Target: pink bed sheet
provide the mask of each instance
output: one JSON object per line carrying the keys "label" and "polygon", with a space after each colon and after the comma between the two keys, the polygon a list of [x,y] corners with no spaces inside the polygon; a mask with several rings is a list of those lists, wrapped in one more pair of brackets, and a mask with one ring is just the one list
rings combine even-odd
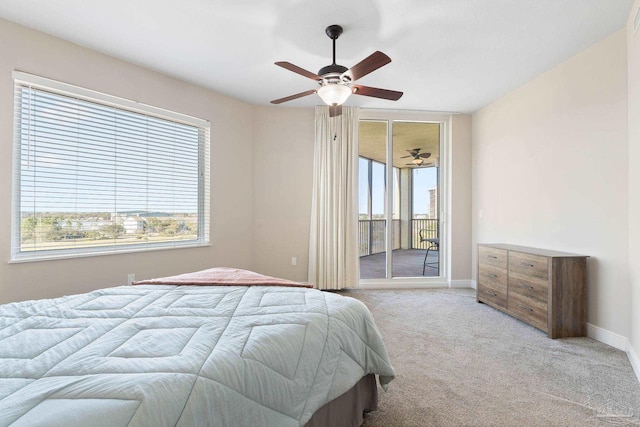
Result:
{"label": "pink bed sheet", "polygon": [[131,284],[136,285],[163,284],[170,285],[236,286],[280,286],[312,288],[314,285],[301,283],[284,279],[267,276],[254,272],[235,268],[221,267],[217,267],[200,271],[165,277],[136,281]]}

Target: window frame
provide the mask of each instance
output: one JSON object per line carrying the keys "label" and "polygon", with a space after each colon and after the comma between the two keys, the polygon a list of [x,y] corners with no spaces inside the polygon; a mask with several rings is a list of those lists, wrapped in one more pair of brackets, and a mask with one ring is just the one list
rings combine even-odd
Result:
{"label": "window frame", "polygon": [[[12,191],[11,246],[11,256],[10,263],[95,256],[194,247],[210,246],[210,122],[206,120],[142,103],[19,71],[12,72],[14,83],[14,118]],[[21,244],[21,161],[20,157],[22,140],[18,116],[22,113],[16,99],[23,87],[27,87],[48,92],[59,96],[69,97],[158,119],[196,127],[199,135],[198,152],[197,224],[198,230],[196,239],[137,243],[123,245],[109,244],[91,247],[37,250],[33,251],[22,251]]]}

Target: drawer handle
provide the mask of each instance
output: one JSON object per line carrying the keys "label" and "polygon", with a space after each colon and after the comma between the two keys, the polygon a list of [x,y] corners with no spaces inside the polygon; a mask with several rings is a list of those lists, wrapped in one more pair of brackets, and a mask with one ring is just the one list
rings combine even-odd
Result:
{"label": "drawer handle", "polygon": [[523,262],[520,264],[526,267],[530,267],[533,268],[534,266],[534,264],[532,264]]}
{"label": "drawer handle", "polygon": [[535,311],[533,309],[529,307],[522,304],[518,304],[518,307],[529,311],[531,312]]}
{"label": "drawer handle", "polygon": [[499,276],[497,275],[492,273],[488,273],[487,275],[492,278],[496,278]]}
{"label": "drawer handle", "polygon": [[489,255],[488,254],[488,258],[497,259],[499,258],[497,256]]}
{"label": "drawer handle", "polygon": [[488,291],[485,291],[485,293],[491,296],[495,297],[498,295],[494,292],[490,291],[486,290]]}
{"label": "drawer handle", "polygon": [[523,283],[519,283],[519,286],[523,288],[526,288],[530,290],[534,290],[534,287]]}

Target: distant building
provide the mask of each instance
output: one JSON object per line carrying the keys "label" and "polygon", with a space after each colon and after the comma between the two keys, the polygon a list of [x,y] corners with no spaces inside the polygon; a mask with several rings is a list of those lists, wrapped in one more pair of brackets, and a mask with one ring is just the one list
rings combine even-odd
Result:
{"label": "distant building", "polygon": [[112,224],[112,221],[106,220],[82,220],[78,222],[78,227],[83,231],[95,231],[99,230],[103,227]]}
{"label": "distant building", "polygon": [[126,234],[138,234],[144,232],[146,223],[146,219],[142,217],[129,216],[124,220],[122,224],[124,228]]}
{"label": "distant building", "polygon": [[430,201],[429,206],[429,218],[432,219],[437,219],[438,217],[438,201],[437,188],[434,188],[429,190]]}

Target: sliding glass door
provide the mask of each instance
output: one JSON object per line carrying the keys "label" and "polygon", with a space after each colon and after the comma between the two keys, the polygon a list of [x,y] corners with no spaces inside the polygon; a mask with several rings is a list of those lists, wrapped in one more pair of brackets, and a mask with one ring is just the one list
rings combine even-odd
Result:
{"label": "sliding glass door", "polygon": [[[359,251],[361,263],[360,274],[361,278],[372,279],[378,279],[387,277],[386,252],[386,228],[387,220],[386,211],[387,189],[387,122],[381,121],[361,121],[359,128],[359,138],[367,141],[365,145],[360,144],[359,161]],[[367,264],[362,263],[363,258]]]}
{"label": "sliding glass door", "polygon": [[442,134],[442,124],[438,122],[379,120],[361,120],[359,139],[359,221],[360,279],[425,278],[442,276],[441,241],[441,170],[440,166]]}

